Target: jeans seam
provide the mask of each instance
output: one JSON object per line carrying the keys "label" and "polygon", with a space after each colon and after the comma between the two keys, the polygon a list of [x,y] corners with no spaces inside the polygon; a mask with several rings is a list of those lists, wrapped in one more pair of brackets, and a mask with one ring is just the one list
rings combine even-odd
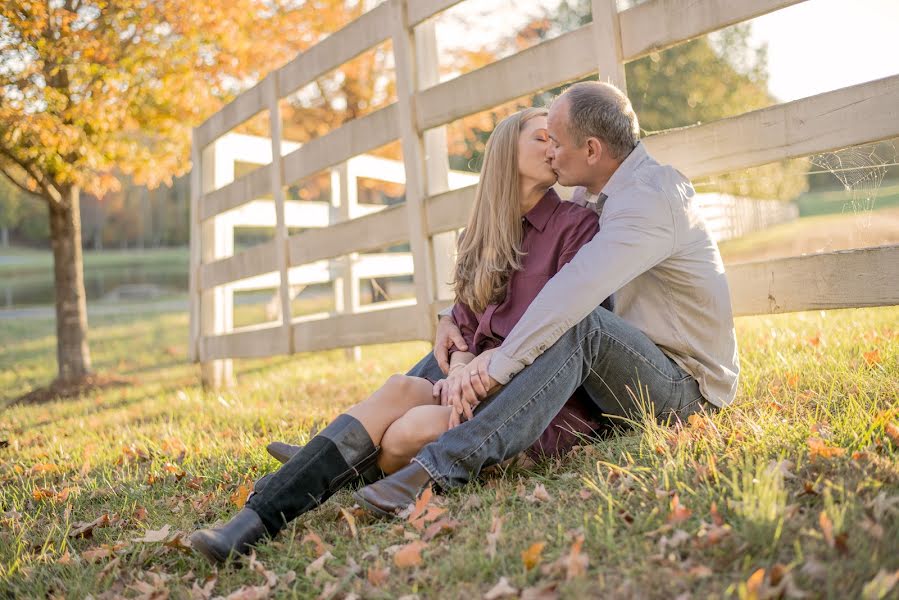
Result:
{"label": "jeans seam", "polygon": [[465,461],[475,454],[495,435],[523,410],[524,410],[534,402],[537,397],[544,393],[547,388],[555,379],[565,369],[572,358],[581,353],[584,340],[598,331],[601,335],[604,331],[598,327],[589,331],[578,341],[577,348],[562,364],[558,369],[530,399],[517,410],[508,417],[483,439],[481,443],[468,454],[451,463],[450,467],[450,471],[454,470],[460,463]]}

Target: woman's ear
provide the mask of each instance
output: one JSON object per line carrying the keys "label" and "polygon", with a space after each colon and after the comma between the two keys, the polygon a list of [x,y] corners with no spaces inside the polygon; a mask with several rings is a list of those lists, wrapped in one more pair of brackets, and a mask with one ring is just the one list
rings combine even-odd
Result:
{"label": "woman's ear", "polygon": [[602,144],[598,138],[592,137],[586,139],[587,151],[587,160],[588,164],[593,165],[597,164],[602,159],[603,149]]}

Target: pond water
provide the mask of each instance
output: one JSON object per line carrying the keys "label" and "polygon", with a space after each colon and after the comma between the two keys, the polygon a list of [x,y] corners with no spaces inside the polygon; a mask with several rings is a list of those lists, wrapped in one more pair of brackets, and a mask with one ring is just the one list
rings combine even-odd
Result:
{"label": "pond water", "polygon": [[[186,265],[135,264],[98,267],[85,267],[84,274],[87,299],[88,303],[103,300],[152,300],[159,297],[188,292],[188,273]],[[54,285],[52,272],[13,274],[0,276],[0,308],[14,308],[53,305],[55,301]]]}

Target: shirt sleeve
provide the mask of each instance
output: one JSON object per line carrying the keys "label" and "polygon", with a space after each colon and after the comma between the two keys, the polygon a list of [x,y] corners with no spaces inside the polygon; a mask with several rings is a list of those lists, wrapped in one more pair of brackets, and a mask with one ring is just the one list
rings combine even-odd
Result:
{"label": "shirt sleeve", "polygon": [[631,189],[621,192],[613,206],[606,202],[601,228],[542,289],[491,359],[488,371],[495,380],[504,384],[558,340],[561,335],[584,318],[614,292],[638,276],[660,263],[673,253],[676,242],[676,233],[671,206],[664,192],[644,185],[635,184]]}
{"label": "shirt sleeve", "polygon": [[[452,308],[452,316],[461,333],[464,340],[468,346],[468,352],[474,353],[475,349],[474,342],[475,333],[479,324],[479,320],[475,314],[465,303],[457,302]],[[460,350],[453,344],[449,350],[449,355],[456,351]]]}

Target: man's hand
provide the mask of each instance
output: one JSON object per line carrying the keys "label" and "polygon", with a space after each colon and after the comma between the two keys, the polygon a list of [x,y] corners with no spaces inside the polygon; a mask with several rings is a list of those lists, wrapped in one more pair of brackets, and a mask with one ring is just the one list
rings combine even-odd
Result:
{"label": "man's hand", "polygon": [[461,422],[473,418],[473,409],[479,404],[481,400],[489,396],[500,384],[492,379],[487,371],[490,357],[495,350],[487,350],[466,365],[455,368],[450,372],[447,378],[435,385],[435,396],[439,393],[441,397],[441,405],[453,407],[449,421],[449,428],[453,428]]}
{"label": "man's hand", "polygon": [[434,354],[440,367],[444,374],[449,374],[449,363],[448,350],[455,344],[456,348],[463,351],[467,351],[468,347],[463,338],[461,332],[455,323],[451,316],[445,316],[440,318],[437,330],[434,348]]}

